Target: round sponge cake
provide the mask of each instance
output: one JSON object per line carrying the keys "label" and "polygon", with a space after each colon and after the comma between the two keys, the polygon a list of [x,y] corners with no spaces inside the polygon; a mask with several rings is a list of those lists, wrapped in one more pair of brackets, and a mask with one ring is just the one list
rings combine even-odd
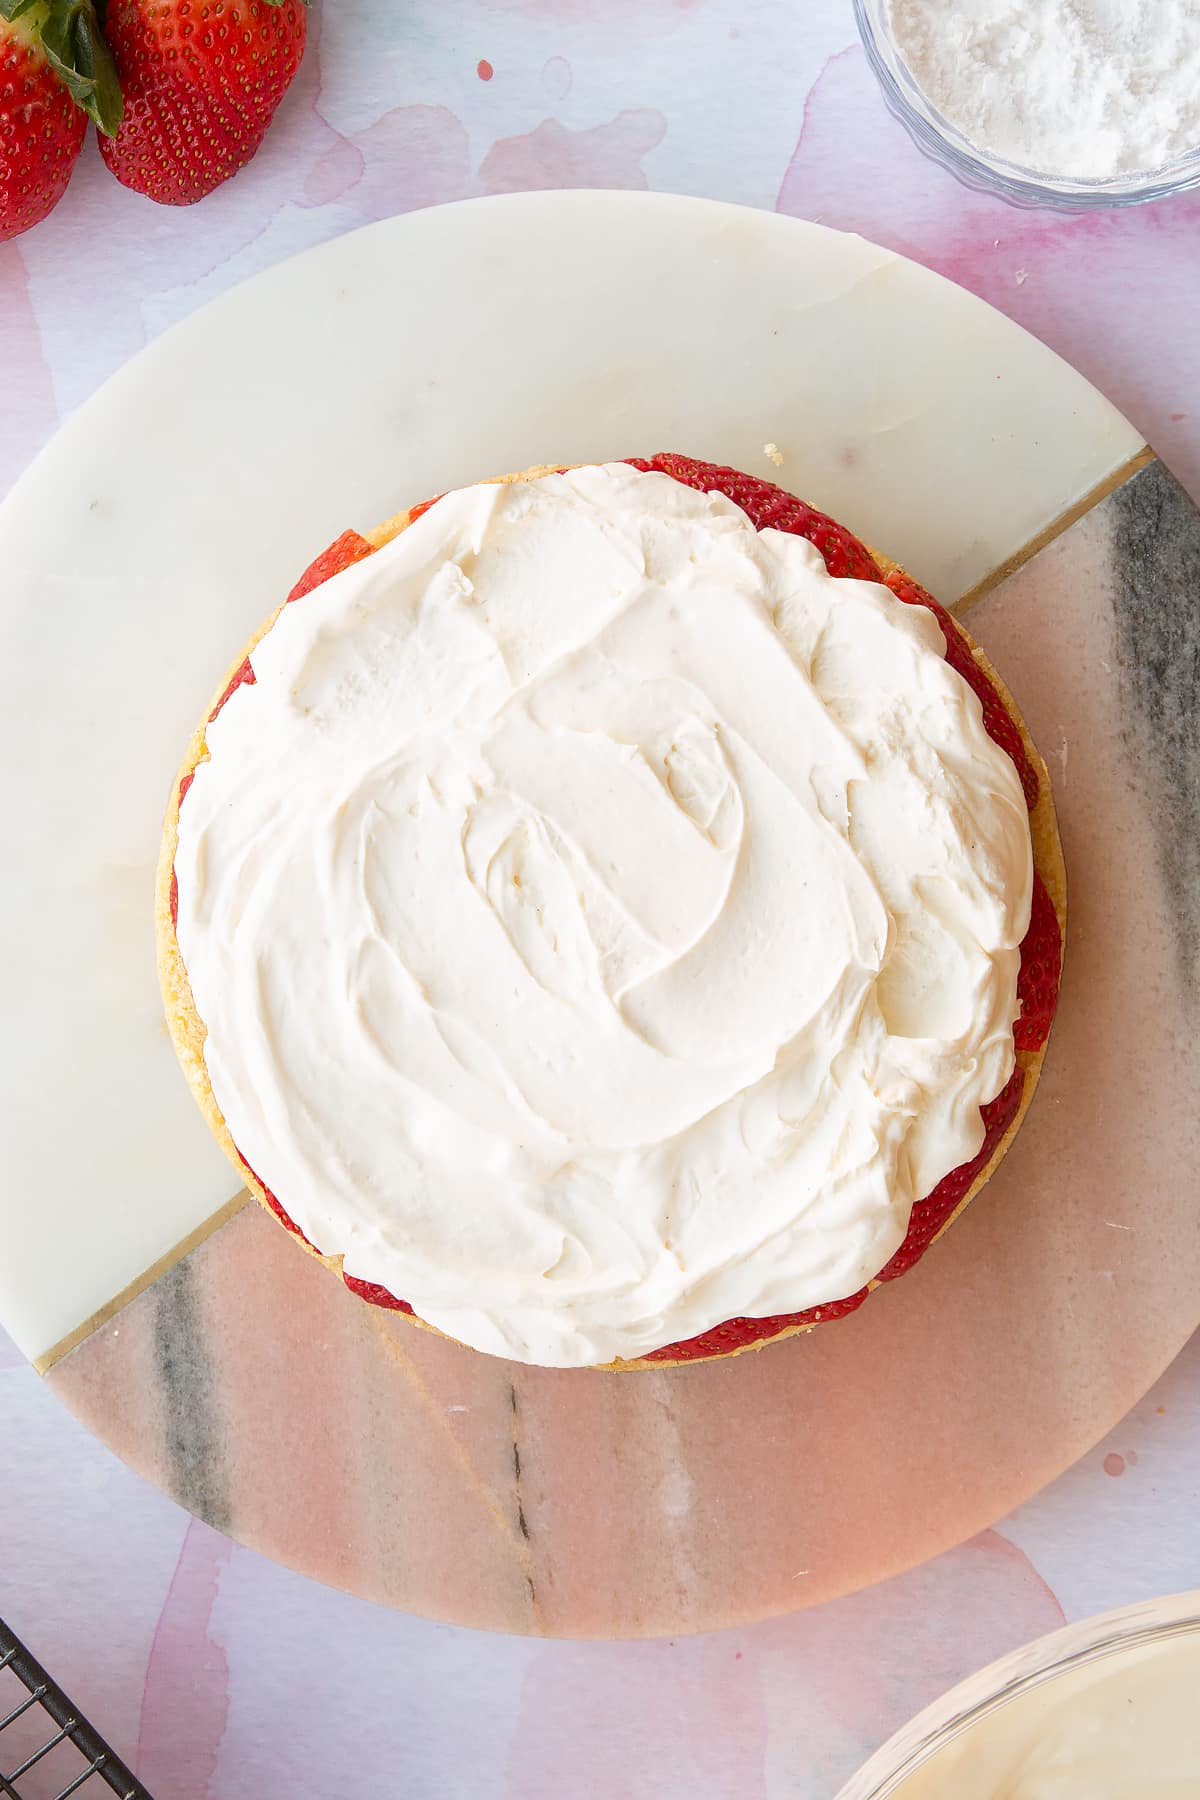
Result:
{"label": "round sponge cake", "polygon": [[[730,471],[670,456],[635,465],[659,469],[692,486],[719,489],[744,506],[754,524],[801,532],[820,549],[831,574],[847,573],[883,581],[902,600],[932,608],[947,639],[947,658],[981,695],[988,732],[1013,757],[1029,803],[1035,877],[1033,918],[1022,956],[1021,998],[1027,1014],[1016,1027],[1016,1069],[1004,1092],[984,1109],[985,1145],[973,1163],[951,1173],[914,1211],[908,1237],[887,1266],[858,1293],[803,1312],[766,1319],[731,1320],[685,1343],[666,1345],[644,1357],[605,1365],[616,1369],[651,1368],[730,1355],[806,1330],[855,1309],[871,1288],[911,1267],[987,1182],[1009,1148],[1036,1088],[1057,993],[1066,920],[1064,867],[1048,774],[1011,696],[977,645],[892,560],[864,546],[843,528],[777,489]],[[323,1257],[287,1216],[287,1195],[272,1195],[242,1158],[214,1096],[205,1061],[205,1024],[197,1012],[175,929],[177,898],[175,864],[180,808],[197,765],[207,757],[206,727],[233,691],[251,675],[249,655],[280,614],[280,606],[239,654],[204,719],[193,735],[173,789],[165,823],[156,904],[159,973],[171,1037],[190,1084],[211,1129],[250,1190],[329,1268],[342,1275],[341,1257]],[[363,535],[347,531],[308,571],[288,598],[294,601],[340,569],[367,556],[405,530],[432,502],[402,512]],[[413,1314],[402,1299],[371,1283],[343,1276],[366,1302]],[[498,481],[529,480],[553,471],[536,468]]]}

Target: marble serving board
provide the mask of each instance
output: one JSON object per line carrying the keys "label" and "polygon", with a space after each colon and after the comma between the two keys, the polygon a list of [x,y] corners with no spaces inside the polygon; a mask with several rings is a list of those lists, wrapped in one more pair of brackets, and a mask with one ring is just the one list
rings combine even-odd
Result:
{"label": "marble serving board", "polygon": [[[19,871],[4,892],[12,1030],[5,1036],[0,1318],[65,1401],[108,1443],[198,1514],[294,1567],[390,1604],[480,1626],[567,1634],[676,1632],[761,1616],[848,1591],[955,1543],[1032,1493],[1099,1437],[1168,1363],[1200,1318],[1196,1013],[1200,973],[1200,757],[1196,751],[1200,521],[1181,491],[1110,404],[1040,344],[947,281],[858,239],[773,215],[662,195],[549,193],[462,204],[373,225],[258,276],[156,341],[76,415],[0,509],[0,617],[9,683],[2,735],[4,803]],[[244,1197],[196,1112],[161,1025],[149,918],[159,822],[173,767],[219,671],[311,555],[348,524],[365,528],[413,498],[504,469],[678,447],[774,477],[837,514],[961,608],[1013,687],[1054,773],[1071,884],[1069,956],[1062,1008],[1037,1102],[1000,1175],[922,1267],[837,1326],[725,1364],[631,1375],[529,1370],[469,1353],[359,1303]]]}

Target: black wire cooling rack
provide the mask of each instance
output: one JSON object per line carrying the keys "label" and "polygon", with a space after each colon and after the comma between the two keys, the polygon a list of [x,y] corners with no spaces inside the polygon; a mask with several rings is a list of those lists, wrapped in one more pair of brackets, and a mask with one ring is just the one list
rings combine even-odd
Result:
{"label": "black wire cooling rack", "polygon": [[0,1794],[12,1800],[65,1800],[87,1786],[85,1798],[99,1795],[101,1783],[124,1800],[152,1800],[152,1796],[101,1737],[5,1623],[0,1618]]}

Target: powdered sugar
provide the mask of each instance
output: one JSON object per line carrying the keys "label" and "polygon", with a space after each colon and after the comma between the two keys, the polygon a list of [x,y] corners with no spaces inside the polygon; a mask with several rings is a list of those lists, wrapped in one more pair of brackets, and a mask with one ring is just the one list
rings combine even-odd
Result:
{"label": "powdered sugar", "polygon": [[1161,168],[1200,144],[1200,0],[890,0],[891,24],[898,51],[931,103],[977,147],[1022,167],[1050,176],[1104,178]]}

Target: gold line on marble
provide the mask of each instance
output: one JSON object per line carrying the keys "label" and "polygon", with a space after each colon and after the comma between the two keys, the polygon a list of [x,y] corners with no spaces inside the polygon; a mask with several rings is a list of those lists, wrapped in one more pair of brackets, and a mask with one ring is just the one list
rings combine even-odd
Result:
{"label": "gold line on marble", "polygon": [[164,1254],[108,1302],[58,1342],[44,1355],[33,1362],[34,1371],[44,1376],[58,1363],[121,1311],[162,1276],[243,1210],[253,1196],[244,1188],[215,1213]]}
{"label": "gold line on marble", "polygon": [[448,1422],[443,1411],[412,1359],[391,1334],[383,1320],[375,1316],[378,1310],[368,1304],[369,1324],[389,1355],[414,1387],[441,1434],[448,1439],[455,1459],[463,1471],[469,1486],[511,1545],[527,1583],[534,1622],[540,1631],[543,1621],[542,1611],[533,1579],[533,1559],[529,1544],[519,1537],[504,1509],[495,1490],[483,1479],[458,1435]]}
{"label": "gold line on marble", "polygon": [[965,592],[949,609],[954,616],[962,616],[1040,552],[1119,488],[1157,459],[1152,447],[1145,445],[993,570]]}

